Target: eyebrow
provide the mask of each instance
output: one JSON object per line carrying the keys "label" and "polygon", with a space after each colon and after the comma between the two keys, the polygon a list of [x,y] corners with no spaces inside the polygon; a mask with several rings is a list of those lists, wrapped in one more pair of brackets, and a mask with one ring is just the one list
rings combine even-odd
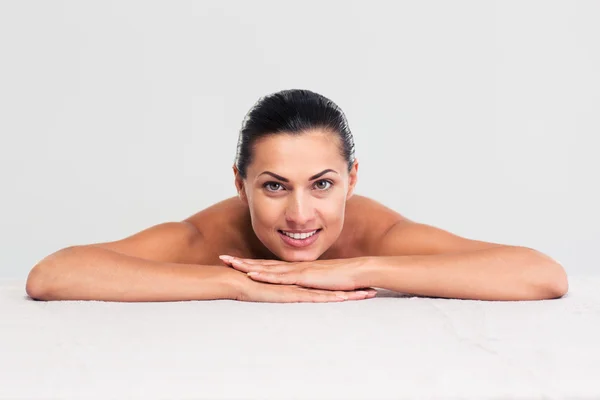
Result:
{"label": "eyebrow", "polygon": [[[308,181],[312,181],[312,180],[316,179],[329,172],[332,172],[337,173],[337,171],[330,169],[326,169],[321,172],[309,177]],[[264,174],[267,174],[272,176],[284,182],[289,182],[289,180],[288,179],[269,171],[265,171],[258,176],[260,176]]]}

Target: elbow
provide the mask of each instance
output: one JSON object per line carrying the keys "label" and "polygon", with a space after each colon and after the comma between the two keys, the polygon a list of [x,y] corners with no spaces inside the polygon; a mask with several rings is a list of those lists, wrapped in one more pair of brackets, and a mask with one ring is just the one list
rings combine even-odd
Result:
{"label": "elbow", "polygon": [[543,275],[544,278],[542,283],[538,286],[540,289],[542,299],[555,299],[560,298],[567,294],[569,289],[568,277],[562,265],[554,261],[551,265],[545,267]]}
{"label": "elbow", "polygon": [[56,272],[52,263],[46,262],[40,262],[33,267],[27,278],[25,290],[28,296],[34,300],[53,300],[51,286],[55,279]]}
{"label": "elbow", "polygon": [[551,282],[549,286],[552,298],[560,298],[567,294],[569,289],[568,279],[565,271],[562,269],[562,273],[558,274]]}
{"label": "elbow", "polygon": [[529,257],[526,262],[532,266],[527,269],[527,273],[530,288],[527,295],[528,299],[541,300],[561,298],[568,293],[569,287],[568,278],[565,270],[561,264],[549,256],[537,250],[530,248],[526,248],[529,253]]}
{"label": "elbow", "polygon": [[54,253],[48,256],[35,265],[31,270],[28,275],[25,289],[28,296],[35,300],[52,300],[51,291],[52,284],[55,280],[58,273],[57,268],[66,252],[70,252],[70,248],[65,248]]}
{"label": "elbow", "polygon": [[33,267],[28,276],[26,283],[26,292],[29,297],[35,300],[45,300],[46,292],[44,282],[44,270],[46,267],[44,264],[40,263]]}

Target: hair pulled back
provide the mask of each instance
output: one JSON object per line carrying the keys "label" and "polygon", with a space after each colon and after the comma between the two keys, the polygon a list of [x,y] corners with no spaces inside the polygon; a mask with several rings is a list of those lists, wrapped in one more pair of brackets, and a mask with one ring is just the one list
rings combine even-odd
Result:
{"label": "hair pulled back", "polygon": [[310,90],[290,89],[277,92],[261,97],[253,106],[244,117],[239,135],[236,154],[235,164],[242,178],[246,179],[248,166],[252,161],[252,149],[254,144],[258,139],[275,134],[284,134],[299,135],[317,129],[327,131],[337,135],[341,141],[340,153],[347,162],[349,172],[354,162],[355,154],[355,148],[354,139],[343,111],[331,100]]}

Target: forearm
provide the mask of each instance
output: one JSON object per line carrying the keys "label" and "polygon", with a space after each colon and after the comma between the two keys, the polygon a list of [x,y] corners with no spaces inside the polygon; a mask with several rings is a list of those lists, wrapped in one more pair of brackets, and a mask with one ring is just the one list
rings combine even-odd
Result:
{"label": "forearm", "polygon": [[33,298],[41,300],[94,300],[127,302],[200,300],[217,299],[234,299],[238,296],[241,279],[247,279],[243,273],[223,266],[167,263],[154,261],[128,256],[98,247],[86,246],[64,249],[46,258],[33,268],[27,280],[27,293]]}
{"label": "forearm", "polygon": [[503,247],[458,254],[403,256],[366,257],[358,277],[360,287],[375,287],[422,296],[487,300],[535,300],[560,297],[568,291],[568,284],[566,274],[562,266],[547,256],[532,249],[521,247]]}

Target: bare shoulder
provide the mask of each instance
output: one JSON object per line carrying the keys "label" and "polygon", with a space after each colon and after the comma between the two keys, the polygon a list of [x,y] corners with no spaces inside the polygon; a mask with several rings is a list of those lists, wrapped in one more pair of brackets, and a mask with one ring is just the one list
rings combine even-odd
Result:
{"label": "bare shoulder", "polygon": [[185,219],[184,221],[194,226],[199,232],[204,233],[212,232],[212,231],[218,224],[221,228],[223,230],[227,229],[234,221],[238,221],[244,212],[245,210],[242,204],[237,197],[231,197],[220,201],[210,206],[199,211]]}
{"label": "bare shoulder", "polygon": [[396,211],[374,200],[362,196],[355,202],[353,212],[358,220],[357,226],[363,225],[365,227],[362,233],[363,240],[362,244],[361,255],[378,256],[393,256],[447,254],[508,246],[503,244],[472,239],[464,237],[435,226],[410,220]]}
{"label": "bare shoulder", "polygon": [[383,234],[394,225],[404,222],[413,222],[399,212],[372,198],[360,195],[355,195],[347,202],[346,221],[355,229],[359,229],[363,230],[363,234],[372,237],[377,237]]}
{"label": "bare shoulder", "polygon": [[342,258],[357,257],[371,254],[376,245],[391,227],[402,222],[412,222],[399,212],[374,199],[361,195],[355,194],[347,201],[346,206],[344,226],[342,233],[338,241],[326,254],[324,258]]}
{"label": "bare shoulder", "polygon": [[397,211],[374,199],[361,195],[354,194],[347,203],[349,213],[349,217],[357,218],[375,222],[379,225],[387,226],[402,221],[408,221],[410,220]]}
{"label": "bare shoulder", "polygon": [[241,257],[251,257],[250,247],[247,238],[247,230],[251,228],[248,211],[245,205],[236,196],[225,199],[199,211],[183,220],[195,227],[202,234],[203,242],[199,263],[215,263],[220,264],[223,262],[217,257],[221,254],[228,254]]}

